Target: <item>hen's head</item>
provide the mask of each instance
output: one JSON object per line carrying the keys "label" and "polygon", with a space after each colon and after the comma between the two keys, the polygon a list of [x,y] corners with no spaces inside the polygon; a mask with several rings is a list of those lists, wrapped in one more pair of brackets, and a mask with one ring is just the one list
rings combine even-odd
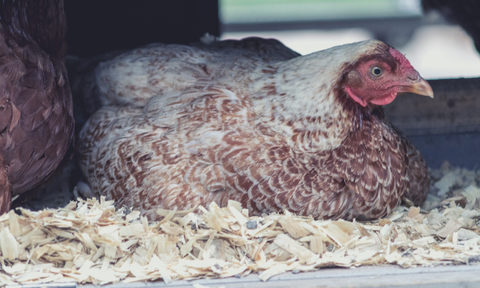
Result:
{"label": "hen's head", "polygon": [[342,85],[349,97],[359,104],[364,107],[371,103],[377,105],[385,105],[390,103],[394,100],[398,93],[410,92],[421,95],[428,96],[433,98],[433,92],[430,86],[411,65],[404,55],[392,47],[382,42],[373,40],[371,41],[362,42],[363,50],[356,60],[345,68],[342,81]]}

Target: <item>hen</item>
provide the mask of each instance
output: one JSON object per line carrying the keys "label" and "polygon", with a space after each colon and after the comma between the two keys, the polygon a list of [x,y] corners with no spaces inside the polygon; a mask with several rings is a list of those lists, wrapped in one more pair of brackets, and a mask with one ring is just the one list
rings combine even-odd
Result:
{"label": "hen", "polygon": [[60,163],[71,143],[74,125],[71,95],[64,63],[66,49],[65,40],[66,22],[62,0],[5,0],[0,3],[0,160],[2,164],[0,171],[0,213],[10,210],[12,195],[18,195],[40,184],[50,176]]}
{"label": "hen", "polygon": [[418,151],[386,121],[381,106],[392,102],[398,93],[410,92],[433,97],[431,88],[401,53],[384,43],[372,40],[340,46],[301,57],[275,40],[251,38],[238,41],[223,41],[208,45],[181,46],[156,44],[128,52],[101,64],[95,69],[96,89],[104,106],[89,119],[81,131],[79,147],[81,167],[93,195],[104,195],[120,206],[125,205],[139,210],[150,219],[158,219],[157,208],[186,210],[215,201],[219,206],[226,206],[229,199],[239,201],[255,215],[286,210],[302,215],[311,215],[315,218],[378,218],[392,211],[404,195],[418,205],[425,200],[429,184],[427,169]]}

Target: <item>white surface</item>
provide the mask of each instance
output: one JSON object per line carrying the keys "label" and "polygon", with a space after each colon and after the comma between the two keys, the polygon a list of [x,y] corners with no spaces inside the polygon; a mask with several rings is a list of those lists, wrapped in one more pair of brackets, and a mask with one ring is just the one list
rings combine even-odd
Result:
{"label": "white surface", "polygon": [[[412,64],[423,77],[427,79],[432,79],[470,77],[480,77],[480,55],[476,50],[470,37],[459,26],[439,25],[432,25],[422,27],[416,30],[410,42],[404,47],[395,47],[400,51],[405,54]],[[267,38],[274,38],[279,40],[292,49],[304,55],[316,51],[338,45],[370,39],[374,36],[366,30],[351,28],[353,29],[332,30],[328,31],[322,30],[282,31],[280,32],[232,32],[223,34],[221,39],[240,39],[251,36],[255,36]]]}
{"label": "white surface", "polygon": [[[173,287],[178,288],[201,287],[218,288],[222,287],[235,288],[240,288],[257,287],[264,288],[297,287],[351,287],[355,288],[378,287],[407,288],[419,287],[428,288],[480,287],[480,266],[450,266],[427,268],[412,268],[404,269],[394,265],[378,267],[370,266],[360,267],[355,269],[341,268],[325,268],[314,272],[300,273],[298,274],[286,273],[275,276],[264,282],[258,279],[258,275],[254,274],[241,278],[207,279],[188,281],[172,281],[167,285],[162,281],[144,283],[140,282],[127,284],[123,283],[118,283],[106,286],[104,287],[113,288],[134,288],[143,287],[147,288],[160,287]],[[95,285],[84,285],[83,288],[95,288]]]}

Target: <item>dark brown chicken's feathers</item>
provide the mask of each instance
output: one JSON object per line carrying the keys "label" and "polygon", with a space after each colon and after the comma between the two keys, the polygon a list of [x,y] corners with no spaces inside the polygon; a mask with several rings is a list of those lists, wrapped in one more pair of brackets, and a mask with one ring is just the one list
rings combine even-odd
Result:
{"label": "dark brown chicken's feathers", "polygon": [[[73,135],[73,124],[72,101],[64,62],[65,46],[64,38],[66,21],[63,11],[63,1],[54,0],[30,1],[18,1],[9,0],[1,2],[0,17],[2,27],[0,32],[0,154],[8,181],[1,193],[17,195],[31,189],[49,177],[57,167],[70,145]],[[8,210],[9,202],[0,212]]]}

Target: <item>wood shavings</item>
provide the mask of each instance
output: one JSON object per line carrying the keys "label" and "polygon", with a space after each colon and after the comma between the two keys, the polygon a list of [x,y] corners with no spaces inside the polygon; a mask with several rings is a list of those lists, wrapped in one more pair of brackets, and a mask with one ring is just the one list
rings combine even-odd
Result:
{"label": "wood shavings", "polygon": [[259,277],[262,281],[266,281],[270,278],[276,275],[284,273],[287,271],[288,265],[286,264],[277,264],[260,273]]}
{"label": "wood shavings", "polygon": [[82,284],[91,283],[98,285],[114,283],[162,280],[166,283],[181,279],[214,278],[231,277],[259,273],[259,279],[266,281],[273,276],[290,271],[301,272],[334,266],[346,267],[393,264],[405,267],[462,264],[480,255],[479,214],[480,191],[478,187],[480,174],[444,165],[440,171],[431,171],[434,181],[427,205],[431,207],[428,212],[418,207],[398,207],[386,218],[370,222],[315,220],[310,217],[298,217],[288,212],[258,217],[249,217],[245,209],[237,201],[229,201],[227,207],[221,208],[214,202],[195,211],[160,210],[156,212],[163,217],[162,221],[149,223],[139,212],[124,208],[115,210],[113,201],[91,199],[72,202],[63,208],[34,211],[20,208],[21,217],[12,211],[0,216],[0,285],[15,284],[27,284],[74,281]]}
{"label": "wood shavings", "polygon": [[467,203],[465,208],[470,210],[471,209],[472,209],[478,199],[480,199],[480,189],[472,185],[470,185],[461,193],[466,199]]}
{"label": "wood shavings", "polygon": [[457,176],[455,172],[449,172],[439,181],[434,184],[434,185],[438,190],[439,188],[439,195],[444,195],[456,184],[457,180]]}
{"label": "wood shavings", "polygon": [[437,235],[441,237],[445,238],[450,235],[457,231],[461,226],[462,228],[462,224],[455,220],[451,219],[442,229],[436,232]]}

